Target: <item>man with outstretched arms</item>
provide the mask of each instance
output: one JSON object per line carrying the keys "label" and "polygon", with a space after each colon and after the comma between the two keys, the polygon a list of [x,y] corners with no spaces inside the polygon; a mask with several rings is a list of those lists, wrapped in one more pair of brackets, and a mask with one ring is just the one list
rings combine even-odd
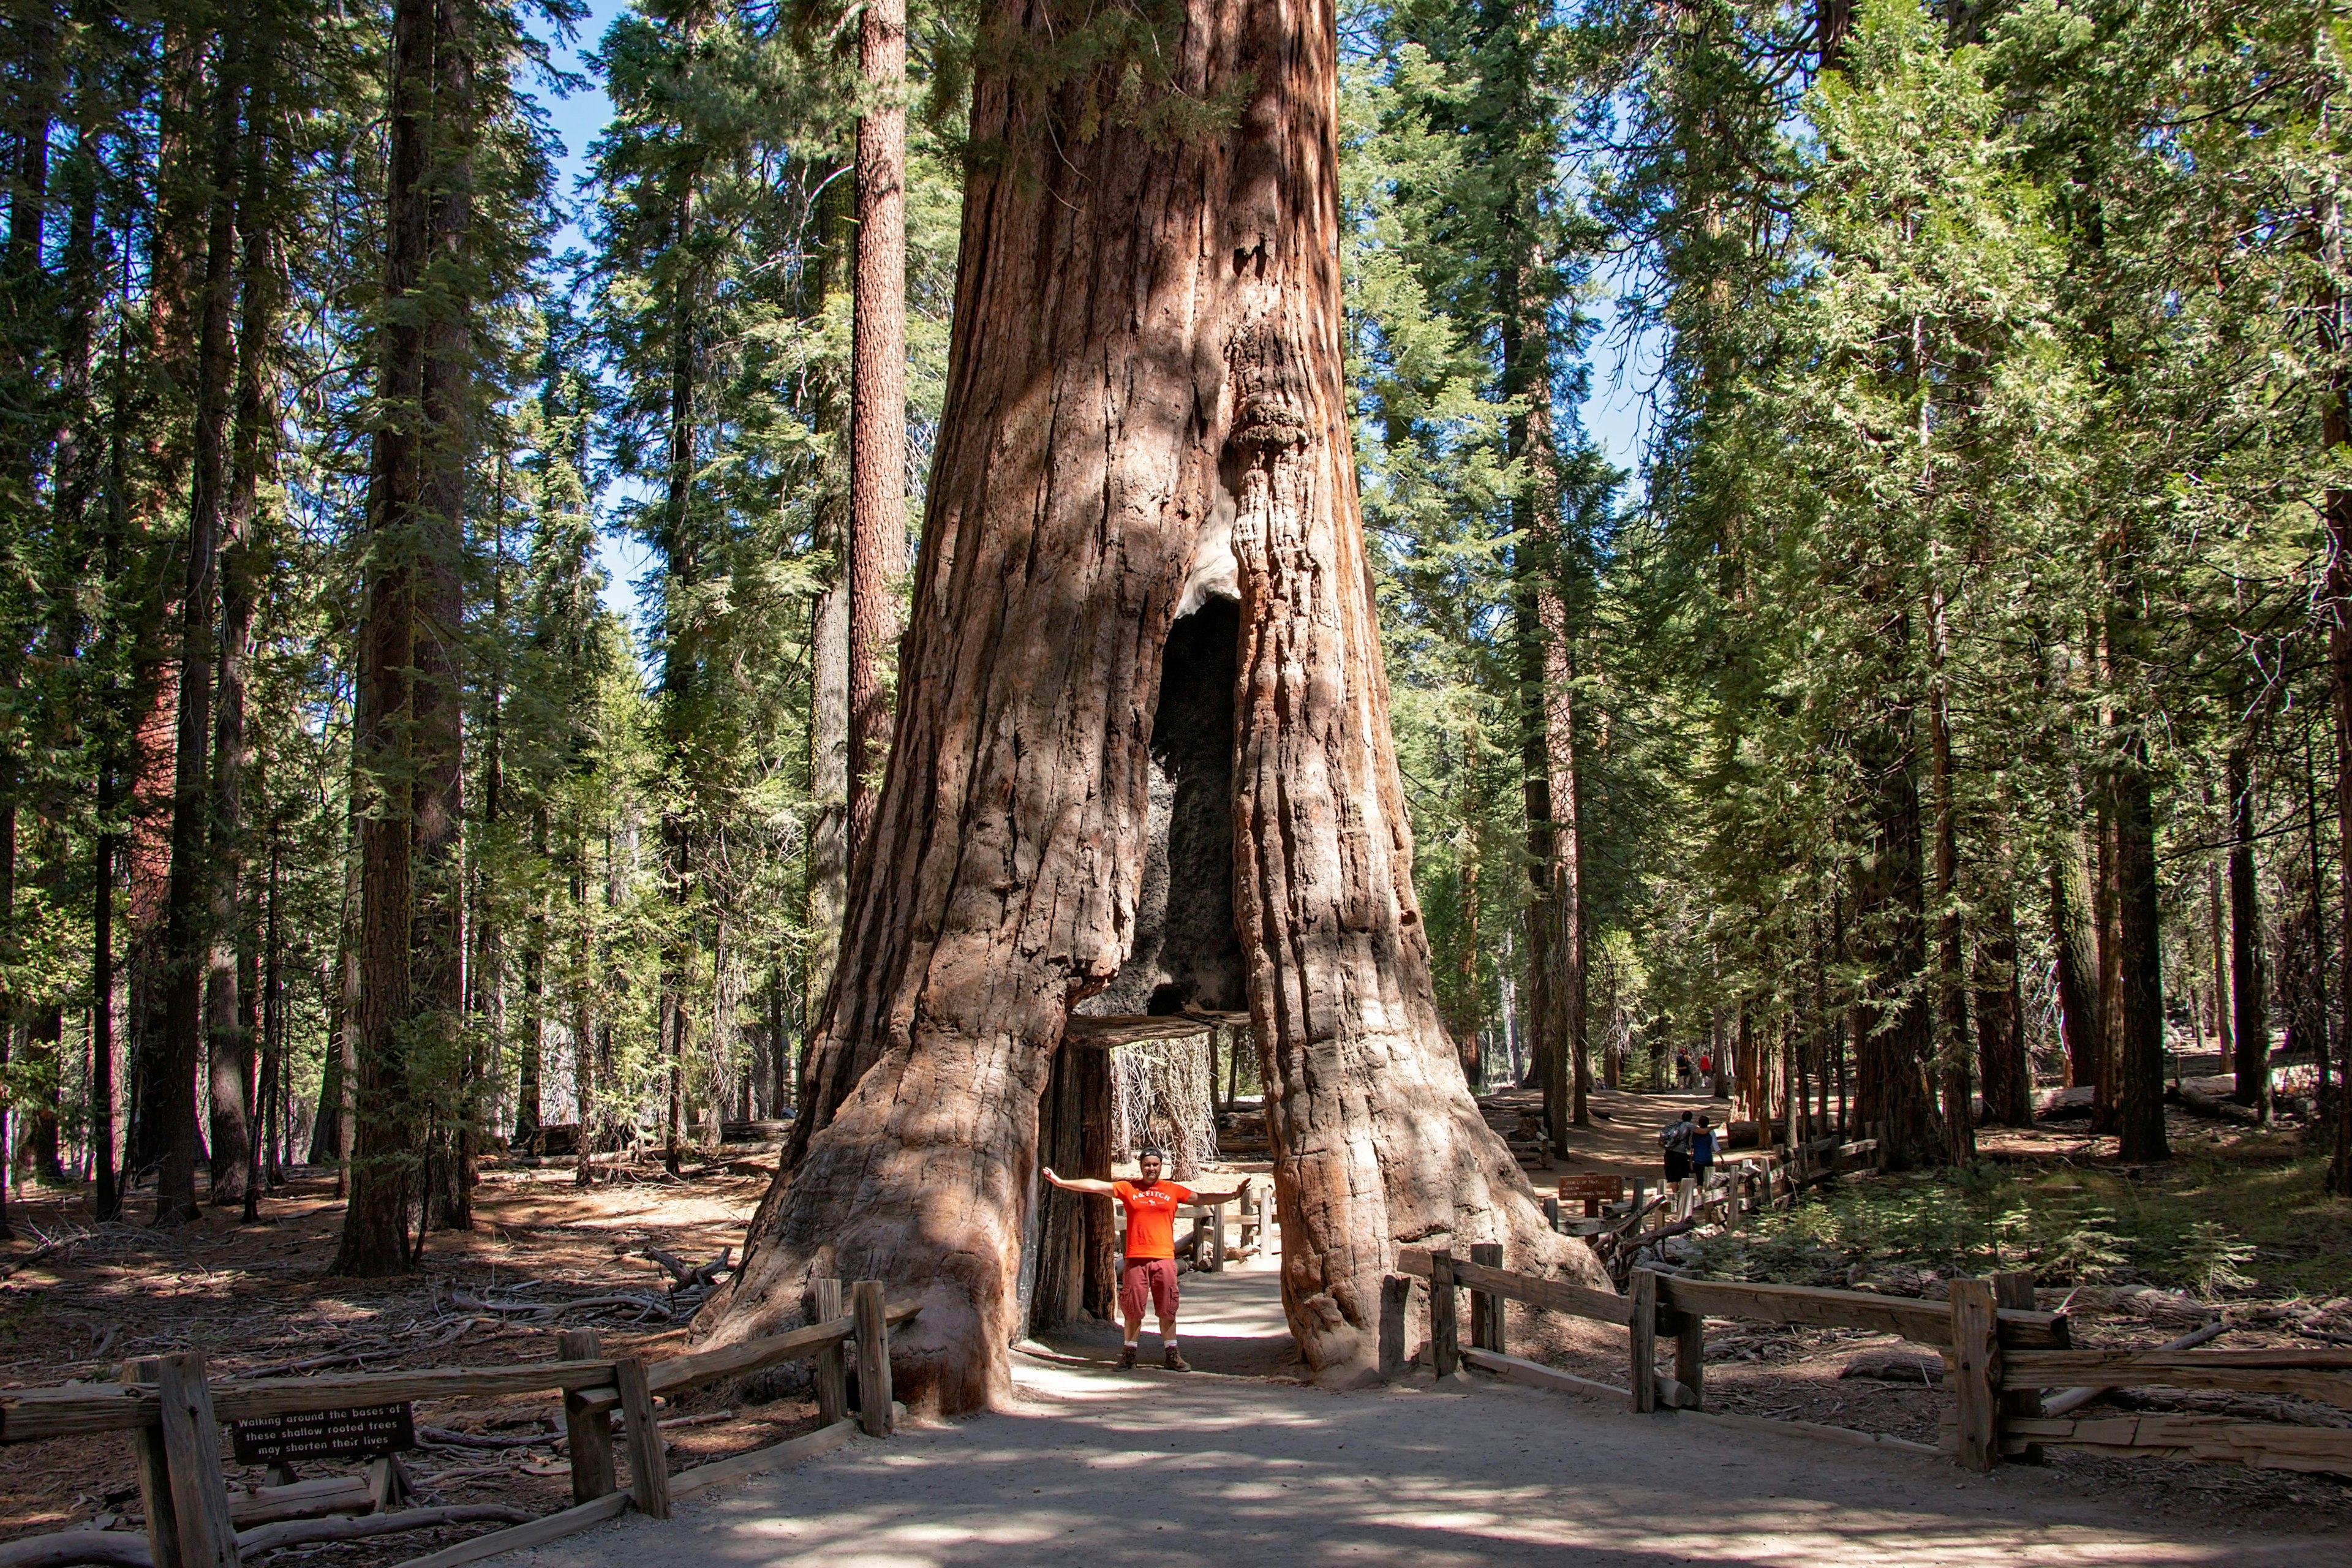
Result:
{"label": "man with outstretched arms", "polygon": [[1189,1371],[1180,1353],[1177,1336],[1178,1276],[1174,1248],[1174,1223],[1179,1206],[1194,1201],[1208,1206],[1234,1201],[1246,1189],[1246,1184],[1225,1193],[1198,1194],[1178,1184],[1160,1180],[1164,1160],[1158,1150],[1145,1150],[1139,1158],[1139,1182],[1064,1179],[1048,1167],[1042,1173],[1046,1180],[1064,1190],[1113,1197],[1125,1206],[1128,1217],[1125,1249],[1120,1270],[1119,1302],[1124,1321],[1124,1346],[1119,1366],[1136,1366],[1139,1329],[1147,1303],[1156,1307],[1163,1347],[1163,1365],[1171,1371]]}

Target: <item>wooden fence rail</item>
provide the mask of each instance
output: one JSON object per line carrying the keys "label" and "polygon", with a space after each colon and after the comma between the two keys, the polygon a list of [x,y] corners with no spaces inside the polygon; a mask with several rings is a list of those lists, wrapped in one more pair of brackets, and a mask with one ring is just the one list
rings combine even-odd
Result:
{"label": "wooden fence rail", "polygon": [[[209,1378],[198,1352],[128,1364],[121,1382],[0,1393],[0,1445],[117,1432],[131,1436],[138,1461],[147,1540],[92,1530],[6,1543],[0,1563],[31,1552],[48,1563],[142,1561],[148,1568],[239,1568],[241,1552],[284,1544],[288,1530],[361,1535],[401,1528],[397,1523],[342,1521],[307,1525],[262,1524],[240,1533],[221,1458],[219,1423],[436,1399],[546,1392],[562,1394],[574,1507],[457,1544],[403,1568],[444,1568],[560,1538],[634,1508],[655,1518],[667,1518],[673,1496],[804,1458],[846,1441],[856,1426],[877,1437],[892,1430],[888,1331],[919,1314],[919,1304],[887,1305],[880,1282],[856,1282],[852,1312],[842,1313],[840,1281],[814,1281],[819,1322],[740,1344],[646,1363],[634,1356],[604,1357],[593,1329],[560,1332],[557,1360],[517,1365],[264,1379]],[[794,1439],[670,1476],[654,1396],[812,1358],[822,1427]],[[420,1524],[520,1516],[509,1509],[468,1506],[417,1511]],[[861,1402],[856,1424],[846,1419],[846,1352],[854,1345]],[[619,1490],[614,1417],[631,1468],[629,1490]],[[298,1485],[263,1489],[267,1507],[290,1508]]]}
{"label": "wooden fence rail", "polygon": [[[1453,1258],[1448,1251],[1405,1248],[1382,1295],[1381,1375],[1401,1377],[1407,1352],[1404,1319],[1412,1279],[1428,1282],[1431,1356],[1441,1377],[1465,1364],[1540,1387],[1627,1399],[1633,1410],[1704,1410],[1705,1322],[1709,1318],[1856,1329],[1895,1335],[1941,1351],[1954,1403],[1939,1448],[1820,1424],[1705,1414],[1703,1418],[1746,1426],[1796,1429],[1854,1445],[1950,1455],[1975,1470],[2046,1445],[2077,1446],[2100,1452],[2201,1458],[2352,1476],[2352,1430],[2158,1414],[2065,1420],[2042,1415],[2041,1389],[2158,1386],[2292,1395],[2352,1408],[2352,1350],[2173,1351],[2074,1350],[2065,1316],[2032,1309],[2032,1279],[2021,1273],[1953,1281],[1947,1303],[1817,1288],[1692,1279],[1636,1268],[1622,1296]],[[1462,1289],[1629,1330],[1629,1387],[1585,1378],[1507,1353],[1498,1313],[1472,1315],[1486,1325],[1463,1347],[1454,1291]],[[1673,1372],[1657,1365],[1660,1336],[1673,1341]]]}

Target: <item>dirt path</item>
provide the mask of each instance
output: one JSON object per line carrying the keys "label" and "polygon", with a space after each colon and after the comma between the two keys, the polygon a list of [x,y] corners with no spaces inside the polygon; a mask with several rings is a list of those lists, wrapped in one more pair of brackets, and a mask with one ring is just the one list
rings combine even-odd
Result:
{"label": "dirt path", "polygon": [[[1620,1567],[1685,1563],[1966,1568],[2342,1563],[2340,1537],[2194,1529],[2021,1467],[1977,1479],[1937,1461],[1711,1430],[1484,1381],[1337,1396],[1277,1378],[1112,1371],[1090,1343],[1059,1342],[1050,1352],[1016,1357],[1017,1407],[845,1450],[689,1502],[667,1525],[634,1518],[507,1563],[540,1568],[741,1568],[805,1560],[856,1568],[1017,1564],[1385,1564],[1563,1563]],[[1263,1363],[1280,1322],[1271,1270],[1186,1277],[1186,1353],[1199,1366]]]}

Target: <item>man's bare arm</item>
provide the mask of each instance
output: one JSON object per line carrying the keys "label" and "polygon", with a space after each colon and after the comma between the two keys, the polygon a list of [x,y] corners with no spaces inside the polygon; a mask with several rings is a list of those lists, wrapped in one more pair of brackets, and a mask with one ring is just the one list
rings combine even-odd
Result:
{"label": "man's bare arm", "polygon": [[1087,1178],[1066,1179],[1059,1176],[1050,1168],[1045,1168],[1042,1173],[1048,1182],[1058,1187],[1074,1192],[1108,1196],[1115,1195],[1113,1184],[1106,1181]]}
{"label": "man's bare arm", "polygon": [[1192,1200],[1193,1204],[1205,1206],[1220,1205],[1234,1201],[1249,1191],[1250,1184],[1245,1183],[1242,1185],[1223,1193],[1195,1193]]}

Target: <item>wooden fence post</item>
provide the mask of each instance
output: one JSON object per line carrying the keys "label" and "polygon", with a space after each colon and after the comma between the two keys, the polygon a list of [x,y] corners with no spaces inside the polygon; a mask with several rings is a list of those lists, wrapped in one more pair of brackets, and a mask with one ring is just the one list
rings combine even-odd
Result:
{"label": "wooden fence post", "polygon": [[[814,1356],[813,1379],[821,1424],[830,1426],[847,1418],[846,1372],[843,1341],[836,1339],[821,1347]],[[813,1321],[822,1323],[843,1316],[841,1282],[836,1279],[813,1279],[809,1285]]]}
{"label": "wooden fence post", "polygon": [[[131,1437],[152,1568],[181,1568],[178,1527],[172,1497],[170,1469],[159,1426],[136,1429]],[[158,1379],[158,1362],[150,1359],[124,1363],[119,1369],[117,1381],[125,1384],[153,1383]]]}
{"label": "wooden fence post", "polygon": [[169,1471],[169,1484],[178,1531],[179,1556],[184,1568],[237,1568],[240,1562],[218,1443],[218,1432],[201,1352],[189,1352],[161,1358],[157,1369],[161,1435]]}
{"label": "wooden fence post", "polygon": [[[1543,1199],[1543,1207],[1549,1227],[1556,1233],[1561,1230],[1562,1224],[1562,1211],[1560,1199],[1556,1196],[1548,1196]],[[1588,1199],[1587,1207],[1592,1206]]]}
{"label": "wooden fence post", "polygon": [[1409,1301],[1412,1281],[1409,1276],[1391,1273],[1383,1277],[1378,1346],[1379,1375],[1383,1382],[1397,1382],[1403,1375]]}
{"label": "wooden fence post", "polygon": [[[1504,1327],[1505,1300],[1500,1295],[1475,1289],[1471,1295],[1472,1333],[1474,1346],[1497,1353],[1506,1352]],[[1474,1243],[1470,1247],[1472,1262],[1500,1269],[1503,1262],[1503,1248],[1498,1243]]]}
{"label": "wooden fence post", "polygon": [[[610,1412],[589,1406],[583,1390],[566,1390],[562,1400],[574,1505],[586,1503],[617,1489],[617,1476]],[[595,1360],[602,1355],[598,1332],[593,1328],[561,1331],[558,1335],[559,1358],[564,1360]]]}
{"label": "wooden fence post", "polygon": [[1954,1360],[1951,1379],[1956,1395],[1959,1464],[1969,1469],[1987,1472],[1998,1462],[2000,1366],[1996,1301],[1992,1286],[1983,1279],[1959,1279],[1950,1284],[1950,1319]]}
{"label": "wooden fence post", "polygon": [[632,1498],[638,1510],[654,1519],[667,1519],[671,1511],[666,1451],[642,1360],[633,1356],[621,1358],[615,1363],[615,1381],[619,1393],[632,1472]]}
{"label": "wooden fence post", "polygon": [[1209,1256],[1206,1266],[1209,1272],[1223,1272],[1224,1264],[1225,1253],[1225,1207],[1223,1204],[1212,1205],[1209,1230]]}
{"label": "wooden fence post", "polygon": [[883,1283],[873,1279],[855,1282],[852,1296],[858,1346],[857,1365],[861,1427],[867,1436],[885,1438],[892,1432],[892,1389]]}
{"label": "wooden fence post", "polygon": [[1453,1260],[1449,1250],[1434,1249],[1430,1254],[1429,1289],[1432,1350],[1434,1371],[1439,1379],[1453,1375],[1459,1368],[1459,1346]]}
{"label": "wooden fence post", "polygon": [[1631,1317],[1631,1391],[1633,1409],[1639,1414],[1654,1412],[1656,1405],[1655,1369],[1655,1340],[1658,1302],[1658,1275],[1649,1268],[1635,1268],[1632,1274],[1629,1292]]}
{"label": "wooden fence post", "polygon": [[[1990,1279],[1998,1310],[2035,1310],[2034,1277],[2029,1270],[1995,1273]],[[2042,1415],[2042,1394],[2041,1390],[2016,1390],[2001,1394],[2000,1409],[2002,1426],[2011,1418],[2034,1419]],[[2028,1464],[2043,1463],[2043,1452],[2038,1445],[2029,1447],[2020,1458]],[[1998,1321],[1996,1317],[1996,1340],[1998,1335]]]}
{"label": "wooden fence post", "polygon": [[1675,1358],[1675,1378],[1688,1392],[1696,1408],[1703,1398],[1705,1344],[1704,1318],[1699,1312],[1677,1310],[1670,1315],[1676,1339]]}

